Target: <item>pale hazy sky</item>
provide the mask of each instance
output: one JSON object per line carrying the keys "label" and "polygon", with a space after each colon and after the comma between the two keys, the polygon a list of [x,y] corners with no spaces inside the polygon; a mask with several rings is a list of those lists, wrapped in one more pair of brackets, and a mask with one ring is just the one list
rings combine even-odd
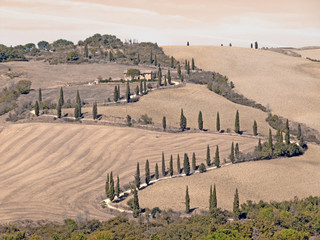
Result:
{"label": "pale hazy sky", "polygon": [[320,45],[320,0],[172,0],[42,0],[0,0],[0,44],[11,45],[24,44],[30,42],[36,43],[42,40],[53,41],[61,38],[77,42],[96,33],[115,35],[122,39],[136,39],[140,42],[145,41],[156,42],[160,45],[184,45],[188,41],[193,45],[219,45],[223,42],[226,46],[230,42],[235,46],[249,46],[250,42],[258,41],[260,46],[291,46],[296,47]]}

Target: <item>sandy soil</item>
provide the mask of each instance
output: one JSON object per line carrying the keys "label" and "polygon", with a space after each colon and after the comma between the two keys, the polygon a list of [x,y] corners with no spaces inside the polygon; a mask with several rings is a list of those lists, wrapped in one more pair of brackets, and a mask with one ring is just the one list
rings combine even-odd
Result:
{"label": "sandy soil", "polygon": [[312,62],[303,58],[290,57],[282,54],[269,51],[233,47],[193,46],[187,47],[177,46],[163,47],[166,54],[171,55],[179,60],[190,59],[194,57],[196,65],[200,68],[207,70],[212,70],[228,76],[230,80],[235,83],[236,89],[249,98],[253,99],[266,106],[269,105],[274,113],[278,114],[295,121],[303,123],[320,131],[320,107],[320,80],[320,72],[319,63]]}
{"label": "sandy soil", "polygon": [[[167,126],[179,127],[180,115],[181,108],[183,108],[187,121],[187,126],[193,128],[198,128],[198,114],[201,109],[204,123],[204,128],[215,131],[216,127],[216,116],[218,110],[220,115],[221,129],[230,128],[233,133],[236,110],[239,110],[240,118],[240,128],[246,133],[252,134],[253,119],[256,120],[259,128],[258,132],[267,135],[269,130],[269,126],[265,121],[267,114],[259,110],[232,103],[224,98],[210,91],[205,86],[188,83],[185,87],[170,89],[166,89],[152,92],[147,95],[142,97],[139,102],[124,105],[114,106],[98,106],[98,112],[110,116],[116,116],[125,118],[128,113],[133,119],[138,120],[142,114],[148,114],[155,123],[162,124],[162,119],[165,115],[167,119]],[[92,112],[92,107],[84,108],[83,111]],[[66,109],[65,112],[73,113],[73,109]]]}
{"label": "sandy soil", "polygon": [[314,49],[298,50],[292,50],[295,52],[299,54],[304,58],[308,57],[312,59],[315,59],[320,60],[320,49],[318,48],[319,49]]}
{"label": "sandy soil", "polygon": [[152,208],[157,206],[161,209],[172,209],[184,211],[185,207],[185,193],[186,185],[188,185],[191,202],[191,208],[196,208],[196,210],[208,210],[208,205],[210,185],[216,184],[217,190],[218,207],[226,209],[232,210],[233,198],[235,190],[238,187],[241,204],[248,200],[252,200],[257,202],[262,199],[265,201],[276,201],[291,200],[296,196],[303,198],[312,195],[316,196],[319,195],[320,184],[318,180],[320,177],[320,161],[319,157],[320,151],[320,146],[310,146],[310,150],[303,156],[289,159],[285,158],[265,161],[250,162],[231,165],[214,170],[205,174],[198,174],[183,178],[178,178],[161,181],[139,192],[140,206],[145,207]]}
{"label": "sandy soil", "polygon": [[253,138],[236,137],[219,134],[199,133],[189,133],[173,134],[154,132],[130,128],[126,128],[69,124],[33,123],[35,124],[15,124],[6,126],[0,135],[0,222],[6,222],[15,220],[30,219],[34,220],[47,219],[53,221],[61,221],[66,218],[82,219],[89,218],[106,219],[111,216],[109,211],[100,207],[100,202],[104,197],[104,184],[107,172],[113,171],[115,176],[119,174],[121,185],[126,184],[133,179],[136,168],[136,163],[140,162],[142,176],[144,172],[144,162],[149,158],[151,171],[154,172],[155,163],[161,164],[161,152],[164,150],[167,167],[170,154],[174,155],[175,162],[178,153],[182,155],[187,150],[190,156],[195,151],[199,163],[204,162],[207,143],[210,144],[213,156],[216,144],[220,146],[221,161],[229,154],[231,142],[238,142],[241,150],[245,152],[250,150],[257,144],[257,140]]}

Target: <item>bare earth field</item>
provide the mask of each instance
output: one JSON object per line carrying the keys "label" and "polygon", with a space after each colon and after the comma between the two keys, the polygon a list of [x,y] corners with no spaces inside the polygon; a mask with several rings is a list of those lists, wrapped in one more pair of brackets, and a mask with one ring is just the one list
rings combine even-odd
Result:
{"label": "bare earth field", "polygon": [[[240,118],[240,126],[244,133],[252,134],[252,129],[254,118],[257,122],[258,126],[258,132],[267,135],[269,130],[269,127],[265,120],[267,116],[267,114],[259,110],[232,103],[224,98],[208,90],[205,86],[188,83],[185,87],[166,89],[152,92],[141,98],[138,102],[129,104],[114,106],[98,106],[98,113],[113,116],[125,118],[129,114],[133,119],[138,120],[142,114],[147,114],[152,118],[153,122],[157,123],[161,125],[163,116],[167,117],[167,126],[179,127],[180,115],[181,108],[183,108],[187,121],[187,126],[191,128],[198,128],[198,113],[202,110],[204,124],[204,128],[215,131],[216,129],[216,117],[218,110],[220,115],[221,129],[225,129],[230,128],[234,133],[234,126],[236,110],[239,110]],[[87,108],[82,108],[84,112],[92,113],[92,107]],[[74,109],[66,109],[65,112],[72,113]]]}
{"label": "bare earth field", "polygon": [[141,173],[144,174],[144,162],[149,158],[151,171],[153,174],[156,162],[161,165],[161,152],[164,151],[167,167],[169,163],[170,154],[174,155],[175,167],[177,154],[182,155],[187,149],[190,157],[195,152],[199,163],[204,162],[207,143],[211,145],[212,156],[216,145],[220,146],[221,159],[226,158],[229,153],[232,140],[239,143],[241,151],[251,151],[257,143],[256,138],[247,138],[222,134],[196,133],[190,133],[172,134],[148,131],[131,128],[126,128],[69,124],[30,123],[8,125],[0,134],[0,222],[6,222],[26,219],[37,220],[46,219],[52,221],[61,221],[67,218],[82,219],[90,219],[94,218],[104,220],[111,217],[111,212],[101,207],[100,202],[105,197],[104,189],[107,172],[113,171],[114,176],[119,175],[122,186],[133,180],[136,168],[136,163],[140,162]]}
{"label": "bare earth field", "polygon": [[292,50],[295,52],[299,54],[304,58],[308,57],[312,59],[315,59],[320,60],[320,48],[316,48],[318,49],[312,49],[296,50]]}
{"label": "bare earth field", "polygon": [[216,184],[217,190],[218,207],[226,209],[232,210],[234,193],[236,188],[239,188],[240,204],[250,200],[258,202],[259,200],[270,201],[276,201],[291,200],[296,196],[303,198],[311,195],[315,196],[319,195],[320,182],[318,180],[320,177],[320,160],[319,162],[320,146],[311,146],[305,155],[291,159],[285,158],[272,160],[252,162],[231,165],[210,171],[205,174],[198,174],[182,178],[177,178],[161,181],[139,192],[139,200],[141,206],[150,208],[157,207],[164,209],[185,210],[185,193],[186,185],[188,185],[191,202],[191,208],[196,208],[196,210],[209,210],[208,206],[210,185]]}
{"label": "bare earth field", "polygon": [[169,46],[163,48],[166,54],[172,56],[181,61],[194,57],[196,66],[205,70],[212,70],[228,76],[230,81],[234,82],[237,90],[249,98],[253,99],[266,106],[269,105],[273,112],[291,120],[307,124],[307,125],[320,131],[320,94],[320,72],[319,63],[309,61],[303,58],[292,57],[270,51],[231,47],[197,46],[184,47],[182,46]]}

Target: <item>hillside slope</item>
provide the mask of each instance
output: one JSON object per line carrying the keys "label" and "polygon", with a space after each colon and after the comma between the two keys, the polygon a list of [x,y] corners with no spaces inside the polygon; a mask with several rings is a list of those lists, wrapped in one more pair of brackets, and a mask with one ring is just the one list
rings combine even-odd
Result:
{"label": "hillside slope", "polygon": [[305,59],[287,56],[282,54],[269,51],[232,47],[192,46],[188,47],[176,46],[163,47],[166,54],[174,56],[178,60],[190,59],[193,57],[197,66],[202,69],[215,71],[228,76],[230,81],[234,82],[237,90],[246,96],[266,106],[269,105],[273,112],[295,121],[303,123],[320,131],[320,113],[319,109],[320,103],[320,98],[319,94],[320,90],[320,74],[319,63],[315,63]]}

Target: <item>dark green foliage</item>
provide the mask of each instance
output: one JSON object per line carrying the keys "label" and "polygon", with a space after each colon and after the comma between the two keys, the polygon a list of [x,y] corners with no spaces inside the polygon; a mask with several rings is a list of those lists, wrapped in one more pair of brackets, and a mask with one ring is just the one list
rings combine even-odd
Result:
{"label": "dark green foliage", "polygon": [[217,207],[217,202],[216,191],[216,187],[214,183],[214,188],[212,191],[212,185],[210,186],[210,190],[209,205],[209,209],[210,213],[213,213],[214,211]]}
{"label": "dark green foliage", "polygon": [[184,166],[183,170],[184,168],[184,173],[187,175],[191,174],[190,173],[190,165],[189,158],[186,152],[184,155]]}
{"label": "dark green foliage", "polygon": [[97,109],[97,105],[96,101],[93,105],[93,111],[92,109],[93,113],[93,118],[94,120],[97,119],[97,114],[98,116]]}
{"label": "dark green foliage", "polygon": [[205,164],[201,163],[199,167],[199,172],[201,173],[206,172],[206,168]]}
{"label": "dark green foliage", "polygon": [[217,144],[215,155],[215,165],[218,169],[220,166],[220,161],[219,152],[219,148]]}
{"label": "dark green foliage", "polygon": [[140,80],[140,95],[143,95],[143,86],[142,81],[144,80]]}
{"label": "dark green foliage", "polygon": [[140,91],[139,90],[139,86],[137,84],[135,91],[136,96],[138,96]]}
{"label": "dark green foliage", "polygon": [[268,141],[268,145],[270,149],[273,149],[273,142],[271,129],[269,129],[269,136]]}
{"label": "dark green foliage", "polygon": [[173,176],[173,157],[171,154],[170,158],[169,167],[169,172],[170,176]]}
{"label": "dark green foliage", "polygon": [[194,152],[193,151],[192,160],[192,170],[195,171],[197,167],[196,162],[196,156]]}
{"label": "dark green foliage", "polygon": [[195,70],[195,65],[194,58],[192,58],[191,67],[192,70]]}
{"label": "dark green foliage", "polygon": [[119,176],[117,176],[117,181],[115,190],[115,194],[119,199],[120,193],[120,183]]}
{"label": "dark green foliage", "polygon": [[257,125],[256,120],[254,120],[253,127],[253,135],[256,136],[258,135],[257,129]]}
{"label": "dark green foliage", "polygon": [[153,55],[151,50],[150,55],[150,64],[154,63],[153,62]]}
{"label": "dark green foliage", "polygon": [[84,50],[84,57],[87,58],[88,58],[88,47],[86,43]]}
{"label": "dark green foliage", "polygon": [[[80,118],[81,114],[80,110],[81,108],[80,109],[79,104],[76,104],[74,111],[74,116],[76,119]],[[57,105],[61,107],[61,104],[59,104]]]}
{"label": "dark green foliage", "polygon": [[127,126],[131,127],[132,125],[132,121],[130,120],[132,120],[130,115],[127,115],[126,119],[127,121]]}
{"label": "dark green foliage", "polygon": [[154,64],[156,67],[158,65],[157,56],[158,55],[155,55]]}
{"label": "dark green foliage", "polygon": [[188,190],[188,186],[186,186],[186,190],[185,201],[186,209],[186,213],[189,213],[190,211],[190,199]]}
{"label": "dark green foliage", "polygon": [[180,174],[181,172],[181,170],[180,157],[178,153],[177,158],[177,173]]}
{"label": "dark green foliage", "polygon": [[165,74],[164,86],[167,86],[167,78]]}
{"label": "dark green foliage", "polygon": [[172,78],[171,80],[171,74],[169,69],[167,74],[168,84],[171,85],[172,85],[172,80],[171,82]]}
{"label": "dark green foliage", "polygon": [[19,82],[15,84],[14,88],[21,94],[28,94],[30,92],[31,88],[31,81],[25,80],[20,80]]}
{"label": "dark green foliage", "polygon": [[138,192],[135,188],[134,190],[133,207],[133,217],[136,218],[140,215],[141,210],[139,205]]}
{"label": "dark green foliage", "polygon": [[135,187],[139,189],[140,187],[141,181],[140,176],[140,172],[139,163],[137,163],[137,167],[135,177]]}
{"label": "dark green foliage", "polygon": [[105,192],[106,194],[108,198],[109,196],[109,191],[110,185],[109,172],[107,175],[107,178],[105,186]]}
{"label": "dark green foliage", "polygon": [[166,176],[167,172],[166,174],[165,161],[164,154],[162,151],[162,176]]}
{"label": "dark green foliage", "polygon": [[198,126],[199,130],[203,130],[203,122],[202,113],[200,110],[198,117]]}
{"label": "dark green foliage", "polygon": [[301,126],[302,125],[298,124],[298,130],[297,137],[299,141],[302,135]]}
{"label": "dark green foliage", "polygon": [[186,128],[187,124],[187,120],[185,116],[184,117],[183,109],[181,109],[180,122],[180,128],[183,132]]}
{"label": "dark green foliage", "polygon": [[187,74],[190,74],[190,62],[188,60],[187,65]]}
{"label": "dark green foliage", "polygon": [[111,51],[113,50],[109,51],[109,61],[111,62],[115,61],[115,58],[113,52]]}
{"label": "dark green foliage", "polygon": [[40,104],[42,101],[42,91],[40,87],[39,89],[38,100]]}
{"label": "dark green foliage", "polygon": [[251,43],[251,48],[253,48],[253,43]]}
{"label": "dark green foliage", "polygon": [[37,100],[35,103],[35,115],[38,116],[39,116],[39,104]]}
{"label": "dark green foliage", "polygon": [[71,51],[67,54],[66,59],[66,61],[71,62],[73,62],[79,60],[80,56],[78,52],[76,51]]}
{"label": "dark green foliage", "polygon": [[162,84],[162,71],[160,67],[159,67],[157,75],[158,81],[158,85],[161,86]]}
{"label": "dark green foliage", "polygon": [[130,95],[130,89],[129,82],[127,82],[126,93],[126,100],[128,104],[130,101],[130,97],[131,93]]}
{"label": "dark green foliage", "polygon": [[110,179],[109,192],[109,197],[111,201],[114,199],[115,195],[115,189],[113,177],[113,173],[111,171],[110,175]]}
{"label": "dark green foliage", "polygon": [[255,45],[255,49],[258,49],[258,42],[256,40]]}
{"label": "dark green foliage", "polygon": [[186,58],[185,60],[185,70],[187,70],[188,66],[188,62]]}
{"label": "dark green foliage", "polygon": [[180,79],[181,77],[181,68],[180,63],[177,67],[177,72]]}
{"label": "dark green foliage", "polygon": [[240,128],[239,113],[237,109],[235,120],[235,132],[239,134],[240,132]]}
{"label": "dark green foliage", "polygon": [[57,105],[57,118],[61,118],[61,102],[59,101]]}
{"label": "dark green foliage", "polygon": [[285,129],[285,142],[288,146],[290,143],[290,131],[288,119],[287,118]]}
{"label": "dark green foliage", "polygon": [[170,64],[171,68],[174,68],[174,59],[172,55],[170,59]]}
{"label": "dark green foliage", "polygon": [[150,176],[150,171],[149,162],[150,161],[146,160],[145,169],[145,181],[147,185],[149,185],[151,177]]}
{"label": "dark green foliage", "polygon": [[209,143],[207,146],[206,160],[207,166],[210,166],[211,164],[211,159],[210,152]]}
{"label": "dark green foliage", "polygon": [[239,201],[239,197],[238,190],[236,187],[235,196],[234,194],[233,209],[233,214],[235,219],[238,219],[240,215]]}
{"label": "dark green foliage", "polygon": [[144,80],[144,94],[147,94],[147,87],[146,80]]}
{"label": "dark green foliage", "polygon": [[164,115],[162,121],[163,131],[166,131],[166,118]]}
{"label": "dark green foliage", "polygon": [[[78,117],[80,117],[82,113],[81,108],[81,100],[79,92],[79,90],[77,90],[76,97],[76,103],[78,107]],[[60,91],[60,95],[59,102],[61,99],[61,103],[63,106],[64,102],[63,91],[61,87]]]}
{"label": "dark green foliage", "polygon": [[234,151],[235,153],[234,147],[234,143],[232,142],[231,148],[231,152],[229,156],[230,161],[233,163],[235,163],[235,155]]}
{"label": "dark green foliage", "polygon": [[158,165],[156,162],[155,169],[155,178],[158,179],[159,179],[159,170]]}
{"label": "dark green foliage", "polygon": [[220,119],[219,112],[217,112],[216,125],[216,129],[219,133],[220,131]]}
{"label": "dark green foliage", "polygon": [[239,145],[240,144],[236,143],[235,148],[235,155],[236,159],[239,159],[240,154]]}

